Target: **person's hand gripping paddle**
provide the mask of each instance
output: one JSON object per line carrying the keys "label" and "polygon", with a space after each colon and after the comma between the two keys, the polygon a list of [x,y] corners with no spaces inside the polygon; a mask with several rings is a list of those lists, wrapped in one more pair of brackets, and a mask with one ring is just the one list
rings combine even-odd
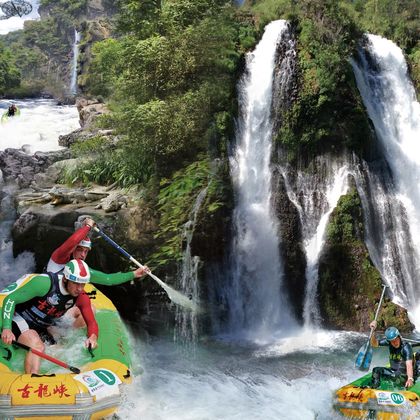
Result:
{"label": "person's hand gripping paddle", "polygon": [[[365,371],[369,370],[372,358],[373,350],[370,341],[374,330],[371,329],[368,340],[364,345],[360,348],[355,361],[355,367],[360,370]],[[381,296],[375,316],[374,321],[376,321],[381,307],[385,292],[387,286],[384,284]]]}

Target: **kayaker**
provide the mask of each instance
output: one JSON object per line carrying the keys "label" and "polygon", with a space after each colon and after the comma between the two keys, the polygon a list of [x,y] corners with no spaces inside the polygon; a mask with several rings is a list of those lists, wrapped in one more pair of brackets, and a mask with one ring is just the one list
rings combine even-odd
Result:
{"label": "kayaker", "polygon": [[[85,260],[92,246],[91,240],[88,235],[96,224],[94,220],[88,217],[83,220],[83,226],[75,231],[62,245],[53,252],[47,265],[46,272],[57,273],[61,272],[64,268],[65,264],[72,259],[78,259]],[[121,273],[107,274],[97,270],[90,268],[91,276],[91,282],[102,284],[103,281],[109,281],[114,282],[111,284],[120,284],[143,276],[148,270],[147,266],[145,266],[146,271],[141,268],[125,273]]]}
{"label": "kayaker", "polygon": [[[385,338],[378,340],[375,334],[372,334],[371,340],[371,344],[373,347],[384,346],[389,346],[389,357],[390,367],[375,367],[372,372],[372,388],[378,388],[381,382],[381,378],[385,377],[400,385],[405,384],[406,389],[414,385],[414,380],[413,357],[413,352],[411,344],[403,340],[397,328],[392,326],[385,329]],[[375,331],[377,326],[377,322],[373,320],[370,324],[370,328]]]}
{"label": "kayaker", "polygon": [[7,116],[12,117],[17,113],[17,108],[13,103],[12,105],[8,107]]}
{"label": "kayaker", "polygon": [[[81,260],[71,260],[65,266],[62,274],[53,273],[41,274],[31,274],[19,279],[20,283],[27,281],[22,286],[9,293],[3,302],[1,313],[1,320],[2,326],[1,339],[6,344],[10,344],[14,340],[43,352],[45,348],[44,342],[55,343],[51,330],[58,320],[66,314],[72,321],[74,327],[87,326],[87,338],[84,346],[95,348],[97,344],[97,340],[99,333],[89,296],[84,291],[85,284],[91,281],[91,271],[85,262]],[[40,362],[39,357],[28,351],[25,360],[25,373],[39,374]],[[114,285],[109,281],[96,281],[97,283],[107,285]],[[147,274],[145,269],[143,274]]]}

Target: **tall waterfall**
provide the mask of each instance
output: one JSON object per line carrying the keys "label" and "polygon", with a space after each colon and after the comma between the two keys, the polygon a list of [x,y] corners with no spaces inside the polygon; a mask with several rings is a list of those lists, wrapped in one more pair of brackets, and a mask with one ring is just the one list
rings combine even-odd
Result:
{"label": "tall waterfall", "polygon": [[281,168],[288,196],[298,211],[302,229],[303,245],[306,258],[306,267],[305,271],[306,283],[303,318],[305,326],[310,327],[319,326],[321,321],[317,299],[319,258],[325,242],[325,233],[330,215],[336,206],[340,197],[346,193],[348,186],[349,163],[347,158],[341,159],[329,155],[320,156],[312,163],[313,169],[309,171],[298,170],[295,177],[291,177],[286,167]]}
{"label": "tall waterfall", "polygon": [[73,96],[77,94],[77,69],[79,50],[80,34],[75,28],[74,33],[73,54],[72,62],[71,75],[70,92]]}
{"label": "tall waterfall", "polygon": [[418,330],[420,326],[420,308],[417,303],[420,292],[420,283],[417,278],[420,266],[420,106],[416,99],[415,91],[407,71],[407,66],[402,52],[394,43],[379,36],[368,35],[368,44],[365,50],[361,50],[358,60],[352,63],[358,86],[379,140],[383,154],[391,173],[387,183],[381,177],[380,171],[373,172],[365,181],[369,187],[370,196],[363,200],[366,204],[368,200],[376,202],[368,211],[371,222],[368,241],[369,251],[376,265],[395,296],[395,300],[409,309],[410,316]]}
{"label": "tall waterfall", "polygon": [[229,329],[231,333],[242,335],[248,339],[263,340],[272,336],[274,332],[288,329],[294,321],[282,291],[283,267],[279,254],[278,225],[274,216],[271,201],[271,170],[270,166],[273,123],[271,116],[273,77],[276,49],[279,41],[287,28],[287,21],[280,20],[268,24],[263,36],[255,50],[246,56],[246,71],[239,84],[240,115],[236,132],[236,147],[231,160],[231,172],[235,189],[236,207],[234,211],[234,236],[232,247],[231,280],[227,293]]}

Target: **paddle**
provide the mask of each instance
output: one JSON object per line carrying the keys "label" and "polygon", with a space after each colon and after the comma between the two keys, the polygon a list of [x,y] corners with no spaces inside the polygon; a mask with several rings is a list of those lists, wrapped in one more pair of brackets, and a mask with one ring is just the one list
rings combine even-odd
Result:
{"label": "paddle", "polygon": [[[154,280],[164,289],[171,301],[183,307],[191,310],[195,312],[200,312],[200,309],[196,303],[179,292],[169,286],[149,271],[146,273]],[[136,265],[141,268],[144,268],[144,266],[110,238],[95,225],[94,230],[109,243]]]}
{"label": "paddle", "polygon": [[[356,359],[355,363],[355,367],[359,369],[364,371],[369,369],[372,358],[373,351],[370,342],[374,330],[371,329],[368,340],[359,350]],[[376,321],[379,313],[380,307],[381,307],[385,292],[387,286],[384,284],[381,296],[376,313],[374,319]]]}
{"label": "paddle", "polygon": [[401,337],[403,341],[405,341],[409,343],[414,347],[415,346],[420,346],[420,341],[407,338]]}
{"label": "paddle", "polygon": [[23,349],[27,351],[29,351],[38,356],[47,360],[64,368],[68,369],[74,373],[78,374],[82,371],[76,367],[71,366],[64,362],[54,358],[42,352],[30,347],[26,345],[13,340],[12,344]]}

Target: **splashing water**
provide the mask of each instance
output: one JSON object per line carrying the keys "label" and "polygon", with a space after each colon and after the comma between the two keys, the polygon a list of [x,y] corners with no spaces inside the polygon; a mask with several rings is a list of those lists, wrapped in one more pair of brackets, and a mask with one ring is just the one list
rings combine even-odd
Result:
{"label": "splashing water", "polygon": [[[79,115],[75,106],[57,106],[56,102],[52,100],[40,99],[34,100],[14,100],[13,102],[20,110],[20,115],[10,118],[0,126],[0,151],[9,148],[20,148],[25,145],[29,146],[25,149],[29,153],[33,153],[37,151],[50,151],[62,149],[58,144],[58,136],[68,133],[80,127],[79,120]],[[0,101],[0,112],[3,113],[9,105],[11,101]]]}

